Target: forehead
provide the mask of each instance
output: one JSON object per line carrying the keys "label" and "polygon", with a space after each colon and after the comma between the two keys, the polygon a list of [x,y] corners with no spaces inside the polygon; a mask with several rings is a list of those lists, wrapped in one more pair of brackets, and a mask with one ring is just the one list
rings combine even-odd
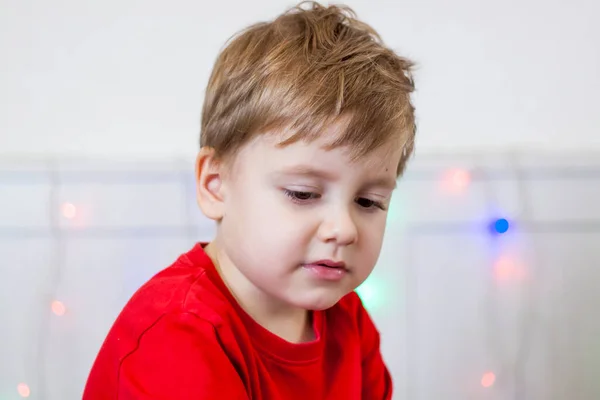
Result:
{"label": "forehead", "polygon": [[309,141],[303,140],[284,145],[280,145],[290,136],[285,132],[276,132],[257,135],[241,149],[236,158],[236,163],[245,164],[239,166],[243,168],[254,168],[273,169],[294,167],[298,164],[310,165],[317,168],[329,170],[347,171],[360,174],[369,173],[374,174],[389,173],[395,176],[401,155],[401,147],[393,140],[360,157],[354,157],[352,149],[346,146],[332,147],[332,143],[337,139],[342,126],[334,124],[326,128],[318,138]]}

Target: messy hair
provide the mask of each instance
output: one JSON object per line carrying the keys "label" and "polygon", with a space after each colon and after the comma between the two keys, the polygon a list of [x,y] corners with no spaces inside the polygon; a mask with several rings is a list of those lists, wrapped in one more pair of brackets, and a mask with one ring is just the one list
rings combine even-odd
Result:
{"label": "messy hair", "polygon": [[385,46],[377,32],[370,26],[356,19],[355,13],[346,6],[323,6],[315,2],[303,2],[271,21],[253,25],[235,35],[218,56],[208,83],[202,113],[200,145],[213,148],[218,159],[232,155],[257,134],[282,130],[291,133],[280,144],[285,145],[301,140],[315,140],[328,125],[344,118],[346,122],[342,133],[331,143],[331,147],[348,146],[355,157],[360,157],[383,145],[395,144],[402,147],[402,154],[397,173],[401,174],[413,150],[416,127],[414,109],[409,96],[415,88],[411,72],[413,63]]}

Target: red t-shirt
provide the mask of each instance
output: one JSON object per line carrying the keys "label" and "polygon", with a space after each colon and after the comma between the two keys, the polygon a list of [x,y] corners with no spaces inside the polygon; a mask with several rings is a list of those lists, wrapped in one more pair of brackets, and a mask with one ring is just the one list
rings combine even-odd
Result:
{"label": "red t-shirt", "polygon": [[308,343],[294,344],[281,339],[258,324],[240,307],[226,287],[203,248],[198,244],[169,267],[156,275],[134,294],[117,319],[102,346],[89,376],[83,396],[83,400],[204,399],[232,400],[243,399],[259,400],[356,399],[370,400],[391,399],[392,387],[391,379],[380,354],[378,333],[356,293],[348,294],[329,310],[314,312],[313,319],[316,339]]}

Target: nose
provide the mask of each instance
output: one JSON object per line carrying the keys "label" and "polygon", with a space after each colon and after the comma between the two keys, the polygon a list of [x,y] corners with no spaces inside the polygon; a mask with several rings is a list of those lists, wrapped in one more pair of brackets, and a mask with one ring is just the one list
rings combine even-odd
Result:
{"label": "nose", "polygon": [[350,212],[351,210],[338,208],[325,216],[319,228],[317,235],[319,239],[324,242],[334,242],[338,245],[345,246],[352,244],[357,241],[358,234],[358,230],[355,222]]}

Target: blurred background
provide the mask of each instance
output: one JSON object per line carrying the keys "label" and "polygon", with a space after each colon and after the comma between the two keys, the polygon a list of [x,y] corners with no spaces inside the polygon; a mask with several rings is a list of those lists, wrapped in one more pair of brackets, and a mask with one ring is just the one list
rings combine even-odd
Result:
{"label": "blurred background", "polygon": [[[377,269],[358,291],[382,333],[382,351],[395,380],[395,399],[422,400],[589,400],[600,399],[600,128],[600,3],[590,0],[420,1],[347,0],[359,17],[375,27],[389,46],[417,62],[415,99],[419,126],[416,155],[400,184],[390,211],[387,236]],[[214,226],[199,213],[194,200],[193,159],[198,147],[199,117],[204,89],[214,59],[226,40],[245,25],[272,18],[296,3],[280,0],[210,2],[139,0],[74,1],[0,0],[0,399],[78,399],[99,346],[121,308],[138,287],[198,241],[210,239]]]}

